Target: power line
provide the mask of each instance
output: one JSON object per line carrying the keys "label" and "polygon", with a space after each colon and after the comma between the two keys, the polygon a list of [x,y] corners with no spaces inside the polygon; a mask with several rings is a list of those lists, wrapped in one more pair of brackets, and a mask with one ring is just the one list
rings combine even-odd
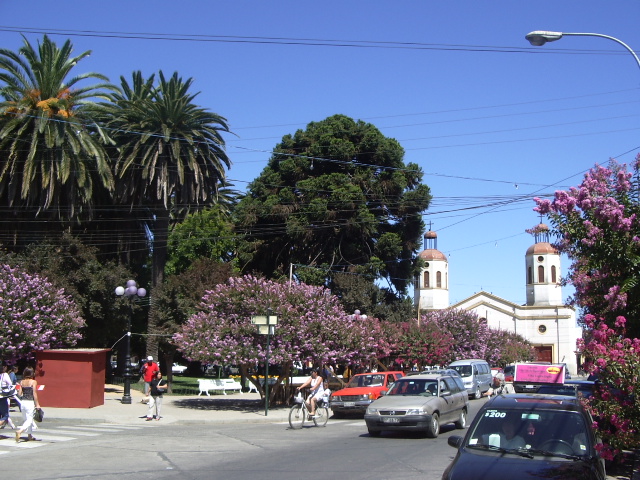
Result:
{"label": "power line", "polygon": [[623,55],[628,53],[615,50],[557,48],[553,50],[546,50],[533,47],[521,47],[457,44],[363,40],[324,39],[285,37],[214,35],[147,32],[133,32],[65,29],[10,26],[0,26],[0,31],[25,34],[30,33],[78,37],[86,37],[139,40],[210,43],[218,43],[301,46],[378,49],[431,50],[440,51],[483,52],[494,53],[522,53],[544,55],[565,54],[574,55],[578,54],[591,55]]}

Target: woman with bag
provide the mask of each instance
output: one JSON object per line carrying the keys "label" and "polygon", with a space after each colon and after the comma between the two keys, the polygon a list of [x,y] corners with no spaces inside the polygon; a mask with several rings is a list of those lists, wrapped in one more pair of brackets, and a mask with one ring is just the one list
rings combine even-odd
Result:
{"label": "woman with bag", "polygon": [[2,394],[0,398],[0,428],[4,429],[7,424],[13,429],[15,429],[15,425],[10,418],[10,399],[15,396],[15,388],[8,373],[8,369],[7,365],[2,365],[2,372],[0,375],[0,386]]}
{"label": "woman with bag", "polygon": [[163,395],[167,390],[168,386],[167,382],[162,377],[162,373],[158,371],[150,383],[150,392],[148,406],[148,411],[146,421],[151,421],[154,417],[158,422],[161,417],[160,417]]}
{"label": "woman with bag", "polygon": [[34,420],[34,410],[40,408],[37,392],[38,385],[34,377],[34,372],[33,368],[27,367],[23,373],[23,378],[20,383],[22,394],[21,403],[22,401],[22,406],[23,424],[15,433],[16,442],[20,442],[21,435],[25,432],[28,434],[28,441],[32,441],[36,440],[32,435],[32,431],[38,428]]}

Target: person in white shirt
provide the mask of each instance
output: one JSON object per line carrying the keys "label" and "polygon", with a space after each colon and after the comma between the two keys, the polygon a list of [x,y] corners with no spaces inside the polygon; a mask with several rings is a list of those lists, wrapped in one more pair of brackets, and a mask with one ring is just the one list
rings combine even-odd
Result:
{"label": "person in white shirt", "polygon": [[317,369],[312,369],[310,377],[300,386],[296,388],[299,391],[306,387],[310,387],[310,393],[307,399],[307,404],[311,416],[314,416],[318,401],[324,396],[324,380],[322,376],[318,375]]}

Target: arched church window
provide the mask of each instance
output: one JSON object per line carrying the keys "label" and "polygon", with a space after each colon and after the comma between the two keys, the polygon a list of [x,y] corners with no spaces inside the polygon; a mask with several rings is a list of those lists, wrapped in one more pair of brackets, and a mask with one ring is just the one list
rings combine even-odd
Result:
{"label": "arched church window", "polygon": [[556,265],[552,265],[551,268],[551,282],[553,283],[557,283]]}
{"label": "arched church window", "polygon": [[533,279],[532,268],[531,266],[528,267],[527,276],[527,283],[531,284],[533,283]]}
{"label": "arched church window", "polygon": [[424,272],[424,277],[423,281],[424,285],[424,288],[428,288],[430,287],[430,283],[429,272],[427,271]]}
{"label": "arched church window", "polygon": [[538,283],[544,283],[544,268],[541,264],[539,267],[538,265]]}
{"label": "arched church window", "polygon": [[442,275],[440,271],[439,270],[436,274],[436,288],[442,288]]}

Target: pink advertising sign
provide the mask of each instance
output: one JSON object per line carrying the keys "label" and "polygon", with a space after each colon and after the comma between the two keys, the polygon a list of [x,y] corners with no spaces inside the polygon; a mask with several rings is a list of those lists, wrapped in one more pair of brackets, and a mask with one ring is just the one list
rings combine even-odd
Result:
{"label": "pink advertising sign", "polygon": [[514,375],[514,382],[525,383],[532,383],[539,384],[543,383],[548,384],[563,384],[565,377],[564,365],[534,364],[516,364]]}

